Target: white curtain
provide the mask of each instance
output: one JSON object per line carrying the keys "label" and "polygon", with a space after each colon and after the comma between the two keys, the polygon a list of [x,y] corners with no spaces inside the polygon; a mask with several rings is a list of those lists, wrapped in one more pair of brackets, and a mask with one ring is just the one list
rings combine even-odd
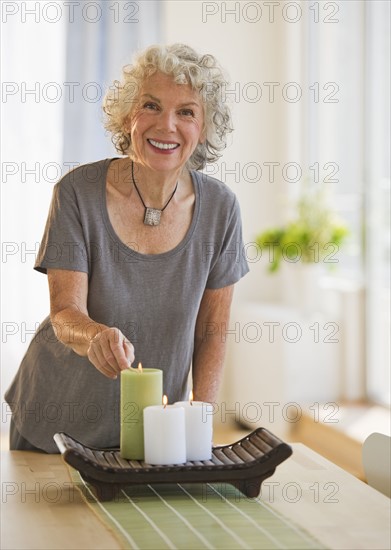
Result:
{"label": "white curtain", "polygon": [[114,150],[109,138],[102,132],[101,113],[101,104],[105,92],[115,79],[120,79],[122,67],[130,62],[132,52],[160,40],[160,15],[161,7],[158,1],[126,2],[118,2],[101,0],[100,2],[88,2],[89,7],[83,16],[67,22],[66,35],[66,64],[65,79],[68,84],[69,94],[68,100],[64,106],[64,133],[63,158],[69,162],[88,162],[113,155]]}

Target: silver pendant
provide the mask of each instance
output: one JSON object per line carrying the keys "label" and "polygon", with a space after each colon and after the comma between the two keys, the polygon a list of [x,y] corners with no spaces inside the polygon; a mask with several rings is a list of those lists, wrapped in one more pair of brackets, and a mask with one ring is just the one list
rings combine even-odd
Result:
{"label": "silver pendant", "polygon": [[148,207],[146,207],[144,220],[144,224],[151,226],[156,226],[160,224],[160,220],[162,211],[161,210]]}

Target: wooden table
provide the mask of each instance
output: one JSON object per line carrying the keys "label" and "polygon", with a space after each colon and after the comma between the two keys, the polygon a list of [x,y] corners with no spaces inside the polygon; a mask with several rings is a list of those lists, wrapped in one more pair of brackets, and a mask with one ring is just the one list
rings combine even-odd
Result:
{"label": "wooden table", "polygon": [[[277,511],[304,528],[327,547],[335,549],[391,549],[390,523],[391,519],[390,499],[384,496],[301,444],[293,444],[294,455],[278,467],[274,475],[263,483],[262,498]],[[30,452],[2,451],[1,548],[5,550],[18,549],[116,549],[121,548],[115,536],[100,521],[84,502],[70,481],[68,470],[59,455],[47,455]]]}

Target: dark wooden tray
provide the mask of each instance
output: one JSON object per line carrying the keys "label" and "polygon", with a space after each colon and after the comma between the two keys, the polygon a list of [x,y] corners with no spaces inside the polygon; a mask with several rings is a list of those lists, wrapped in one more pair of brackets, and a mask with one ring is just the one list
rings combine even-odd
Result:
{"label": "dark wooden tray", "polygon": [[124,486],[137,484],[225,482],[235,486],[247,497],[258,497],[262,482],[274,473],[276,466],[288,458],[292,453],[292,448],[265,428],[259,428],[233,444],[213,447],[211,460],[174,465],[154,466],[141,461],[122,459],[119,450],[102,450],[88,447],[64,433],[55,434],[54,439],[65,461],[79,472],[84,479],[94,487],[98,500],[112,500]]}

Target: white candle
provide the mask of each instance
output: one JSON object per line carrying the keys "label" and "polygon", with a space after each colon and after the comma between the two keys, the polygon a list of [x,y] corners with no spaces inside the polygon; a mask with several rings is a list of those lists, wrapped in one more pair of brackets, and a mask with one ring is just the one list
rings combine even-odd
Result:
{"label": "white candle", "polygon": [[190,401],[176,402],[173,407],[183,407],[185,411],[186,427],[186,456],[188,461],[199,461],[211,459],[212,453],[213,421],[213,405],[206,402],[196,401],[192,401],[192,392],[190,393]]}
{"label": "white candle", "polygon": [[164,395],[164,404],[161,406],[149,406],[144,409],[144,459],[146,463],[155,465],[176,464],[186,463],[185,411],[183,407],[167,406],[167,399]]}

